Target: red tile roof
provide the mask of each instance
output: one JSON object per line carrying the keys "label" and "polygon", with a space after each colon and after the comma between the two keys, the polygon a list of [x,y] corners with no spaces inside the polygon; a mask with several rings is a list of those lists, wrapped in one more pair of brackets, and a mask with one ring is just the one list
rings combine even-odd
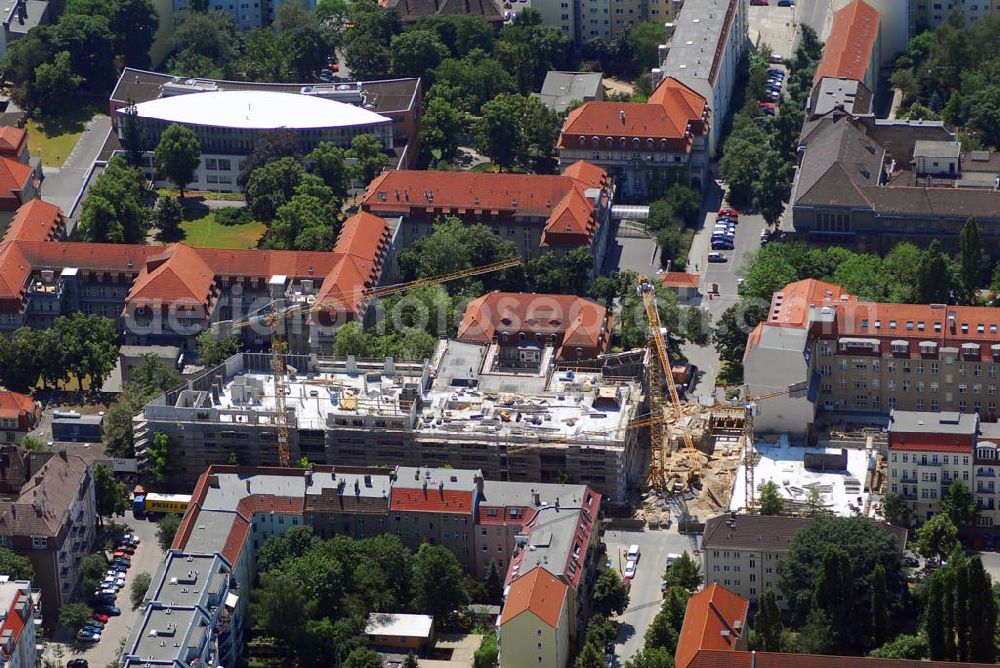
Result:
{"label": "red tile roof", "polygon": [[25,289],[25,284],[32,268],[31,264],[25,256],[20,245],[9,242],[2,242],[0,246],[0,301],[13,302],[17,304],[11,307],[20,310],[20,301]]}
{"label": "red tile roof", "polygon": [[661,279],[664,286],[678,288],[698,288],[700,281],[700,276],[696,274],[692,274],[683,272],[667,272],[662,275]]}
{"label": "red tile roof", "polygon": [[[541,244],[572,247],[589,244],[600,224],[596,218],[594,201],[587,191],[596,188],[603,188],[610,182],[605,172],[594,165],[577,164],[571,166],[564,175],[538,175],[505,173],[441,172],[414,170],[392,170],[381,175],[371,182],[362,203],[363,211],[385,216],[403,215],[435,219],[441,216],[450,215],[477,222],[506,221],[515,216],[540,218],[546,221]],[[601,195],[601,204],[606,204],[606,192]]]}
{"label": "red tile roof", "polygon": [[499,623],[502,626],[521,614],[529,611],[550,627],[557,628],[568,591],[567,585],[540,566],[536,567],[513,581],[510,586]]}
{"label": "red tile roof", "polygon": [[701,650],[736,650],[746,626],[749,602],[736,594],[716,583],[712,583],[689,599],[682,628],[678,640],[675,656],[675,668],[688,668]]}
{"label": "red tile roof", "polygon": [[203,307],[207,317],[207,308],[210,304],[215,274],[195,250],[183,244],[175,244],[162,253],[148,258],[143,272],[139,274],[128,295],[127,302],[134,304],[150,304],[167,303]]}
{"label": "red tile roof", "polygon": [[10,126],[4,126],[0,128],[0,156],[18,157],[22,150],[23,145],[27,142],[27,132],[23,129]]}
{"label": "red tile roof", "polygon": [[661,149],[660,140],[666,140],[669,151],[690,152],[693,134],[703,134],[707,128],[708,111],[705,99],[672,77],[667,77],[645,103],[594,101],[585,103],[569,113],[563,126],[558,148],[591,148],[592,137],[598,137],[604,148],[608,137],[613,138],[613,148],[617,149],[623,137],[628,143],[638,138],[645,149],[647,140],[654,139],[654,148]]}
{"label": "red tile roof", "polygon": [[606,308],[589,299],[570,295],[501,292],[495,291],[469,302],[458,332],[458,339],[465,342],[487,344],[507,331],[515,342],[519,331],[531,336],[540,335],[544,341],[554,334],[562,345],[558,355],[562,358],[564,349],[581,347],[592,357],[605,351],[609,337],[610,325]]}
{"label": "red tile roof", "polygon": [[994,664],[958,663],[935,661],[888,659],[865,657],[757,652],[740,651],[702,650],[689,665],[690,668],[952,668],[959,666],[974,668],[985,668]]}
{"label": "red tile roof", "polygon": [[832,77],[863,81],[870,66],[878,67],[878,63],[871,63],[873,47],[879,33],[880,13],[862,0],[855,0],[835,13],[830,35],[825,44],[822,57],[814,78],[814,86],[824,77]]}
{"label": "red tile roof", "polygon": [[841,303],[858,301],[856,297],[848,294],[846,290],[837,285],[815,279],[805,279],[787,285],[772,296],[771,308],[766,323],[784,326],[802,327],[806,324],[811,306],[835,306]]}
{"label": "red tile roof", "polygon": [[14,210],[22,204],[21,194],[32,177],[33,171],[30,166],[23,164],[12,158],[0,157],[0,209],[7,210]]}
{"label": "red tile roof", "polygon": [[9,390],[0,389],[0,418],[17,420],[19,431],[27,431],[31,429],[41,414],[41,410],[30,396]]}
{"label": "red tile roof", "polygon": [[453,514],[472,514],[473,491],[440,489],[429,486],[425,489],[421,488],[400,488],[398,481],[392,488],[390,496],[390,509],[396,510],[419,511]]}
{"label": "red tile roof", "polygon": [[391,240],[391,231],[383,219],[363,211],[349,218],[344,224],[334,248],[334,265],[325,278],[317,297],[317,303],[330,304],[332,311],[360,312],[365,307],[364,291],[377,286],[382,268],[382,262]]}
{"label": "red tile roof", "polygon": [[64,217],[60,208],[39,199],[33,199],[19,207],[4,234],[3,241],[50,241],[57,237]]}

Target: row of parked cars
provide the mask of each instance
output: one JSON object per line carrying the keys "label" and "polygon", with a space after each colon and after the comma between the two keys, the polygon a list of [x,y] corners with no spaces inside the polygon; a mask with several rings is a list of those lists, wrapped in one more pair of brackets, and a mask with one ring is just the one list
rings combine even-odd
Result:
{"label": "row of parked cars", "polygon": [[786,74],[783,70],[776,68],[770,68],[768,71],[768,78],[765,84],[765,88],[766,100],[758,102],[758,106],[765,115],[772,116],[776,115],[776,104],[780,98]]}
{"label": "row of parked cars", "polygon": [[131,565],[131,560],[141,540],[135,535],[129,532],[120,539],[114,552],[104,579],[93,593],[94,606],[91,618],[78,632],[76,637],[79,642],[99,642],[110,617],[121,615],[121,609],[116,606],[117,596],[125,584],[126,574]]}

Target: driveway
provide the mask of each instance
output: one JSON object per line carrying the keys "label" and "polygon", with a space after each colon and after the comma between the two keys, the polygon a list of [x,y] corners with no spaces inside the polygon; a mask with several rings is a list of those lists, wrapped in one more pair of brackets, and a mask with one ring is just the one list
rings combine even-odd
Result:
{"label": "driveway", "polygon": [[132,529],[141,541],[133,557],[131,568],[127,571],[125,585],[118,595],[116,604],[122,611],[122,616],[111,617],[105,628],[100,642],[90,645],[77,645],[67,630],[57,634],[57,641],[47,642],[43,658],[54,661],[56,666],[75,658],[85,658],[91,667],[102,668],[116,661],[120,656],[125,641],[140,612],[131,610],[131,587],[136,575],[143,572],[153,575],[165,557],[156,540],[156,524],[145,520],[137,520],[128,515],[124,518],[114,518],[117,522],[126,524]]}
{"label": "driveway", "polygon": [[44,168],[45,177],[41,187],[41,199],[52,204],[59,206],[67,216],[71,215],[71,210],[83,186],[90,169],[100,152],[111,129],[111,118],[105,115],[97,115],[89,121],[72,152],[60,168]]}
{"label": "driveway", "polygon": [[637,544],[640,548],[640,556],[635,577],[630,588],[629,606],[623,614],[615,618],[620,626],[615,648],[616,665],[622,666],[642,648],[646,631],[662,605],[662,596],[660,588],[668,554],[687,551],[694,556],[693,551],[698,545],[698,538],[686,536],[676,533],[676,523],[671,530],[622,531],[610,530],[605,532],[604,539],[612,566],[622,572],[626,564],[625,554],[630,544]]}

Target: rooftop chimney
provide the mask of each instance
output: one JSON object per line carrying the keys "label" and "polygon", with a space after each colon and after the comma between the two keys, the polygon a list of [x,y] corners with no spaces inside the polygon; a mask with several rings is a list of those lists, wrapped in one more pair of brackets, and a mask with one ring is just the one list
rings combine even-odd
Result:
{"label": "rooftop chimney", "polygon": [[623,125],[625,122],[625,112],[624,110],[620,110],[620,120]]}

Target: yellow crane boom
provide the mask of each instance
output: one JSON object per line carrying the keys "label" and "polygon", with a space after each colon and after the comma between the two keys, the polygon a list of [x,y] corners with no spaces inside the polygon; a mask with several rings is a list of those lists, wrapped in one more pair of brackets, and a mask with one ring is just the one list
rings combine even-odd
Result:
{"label": "yellow crane boom", "polygon": [[[269,326],[271,335],[271,366],[275,381],[275,418],[277,434],[278,460],[281,467],[290,467],[290,447],[288,441],[289,428],[287,416],[286,397],[287,393],[285,356],[284,325],[287,318],[295,314],[305,314],[322,311],[337,305],[329,300],[312,304],[296,304],[283,309],[276,300],[271,311],[266,314],[246,318],[228,324],[232,331],[258,323]],[[371,288],[364,288],[342,293],[342,299],[365,302],[373,298],[396,294],[423,287],[506,269],[522,264],[523,260],[518,257],[481,266],[393,285]]]}

